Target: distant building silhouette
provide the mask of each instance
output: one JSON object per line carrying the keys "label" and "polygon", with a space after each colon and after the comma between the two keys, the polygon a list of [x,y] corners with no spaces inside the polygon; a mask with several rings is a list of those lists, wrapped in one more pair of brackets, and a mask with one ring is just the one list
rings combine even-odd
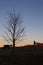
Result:
{"label": "distant building silhouette", "polygon": [[43,43],[41,43],[34,41],[34,46],[43,46]]}
{"label": "distant building silhouette", "polygon": [[36,42],[34,40],[34,45],[36,45]]}
{"label": "distant building silhouette", "polygon": [[3,47],[4,49],[8,49],[12,48],[12,45],[4,45]]}

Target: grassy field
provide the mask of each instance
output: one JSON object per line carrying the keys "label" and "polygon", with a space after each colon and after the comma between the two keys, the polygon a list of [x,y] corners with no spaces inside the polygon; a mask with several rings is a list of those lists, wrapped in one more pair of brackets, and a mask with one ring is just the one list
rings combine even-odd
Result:
{"label": "grassy field", "polygon": [[32,46],[28,47],[17,47],[14,49],[10,48],[12,49],[0,49],[0,65],[40,65],[38,64],[43,65],[43,47],[40,47],[36,46],[38,47]]}

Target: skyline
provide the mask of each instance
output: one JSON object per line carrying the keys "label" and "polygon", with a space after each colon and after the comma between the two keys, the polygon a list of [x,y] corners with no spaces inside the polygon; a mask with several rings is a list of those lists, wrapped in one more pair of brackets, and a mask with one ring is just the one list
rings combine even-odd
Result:
{"label": "skyline", "polygon": [[[34,40],[38,42],[43,42],[43,0],[3,0],[5,1],[1,0],[0,1],[0,34],[3,33],[4,29],[3,24],[5,24],[8,20],[8,12],[12,12],[13,8],[14,9],[16,13],[20,13],[22,17],[24,26],[25,26],[25,37],[24,44],[29,43],[29,44],[33,44],[33,42]],[[0,42],[1,40],[0,45],[2,41],[1,35],[0,38]],[[23,43],[22,42],[22,44],[23,44]]]}

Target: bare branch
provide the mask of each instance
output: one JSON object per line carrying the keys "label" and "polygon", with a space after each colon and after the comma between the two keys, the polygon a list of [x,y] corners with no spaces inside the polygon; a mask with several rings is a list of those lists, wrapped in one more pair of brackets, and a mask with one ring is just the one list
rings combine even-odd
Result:
{"label": "bare branch", "polygon": [[12,42],[11,36],[7,35],[9,34],[5,32],[4,33],[8,39]]}
{"label": "bare branch", "polygon": [[10,39],[7,39],[5,35],[1,35],[5,40],[6,41],[11,44],[9,40]]}
{"label": "bare branch", "polygon": [[6,26],[4,26],[8,32],[12,35],[13,33],[11,29],[10,29]]}

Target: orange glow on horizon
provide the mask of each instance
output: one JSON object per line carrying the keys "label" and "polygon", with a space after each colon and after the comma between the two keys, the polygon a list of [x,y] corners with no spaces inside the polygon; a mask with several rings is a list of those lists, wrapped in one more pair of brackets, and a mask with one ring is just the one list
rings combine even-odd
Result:
{"label": "orange glow on horizon", "polygon": [[[32,45],[33,44],[26,42],[28,41],[25,41],[23,42],[18,43],[14,46],[19,47],[28,45]],[[0,42],[0,47],[3,47],[3,45],[11,45],[13,44],[8,44],[6,41],[2,40]]]}
{"label": "orange glow on horizon", "polygon": [[[14,46],[19,47],[24,46],[31,45],[33,44],[26,43],[19,43]],[[3,45],[8,45],[3,42],[0,42],[0,47],[3,47]]]}

